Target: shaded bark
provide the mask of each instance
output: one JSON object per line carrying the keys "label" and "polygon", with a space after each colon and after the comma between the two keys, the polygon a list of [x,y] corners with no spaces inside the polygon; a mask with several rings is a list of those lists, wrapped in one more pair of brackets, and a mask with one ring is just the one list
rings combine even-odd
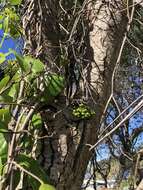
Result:
{"label": "shaded bark", "polygon": [[[93,3],[87,3],[85,9],[87,13],[86,16],[88,23],[89,32],[85,43],[87,47],[86,60],[86,65],[87,71],[84,67],[83,77],[81,81],[81,91],[87,91],[86,102],[95,112],[95,116],[87,121],[80,121],[77,128],[77,121],[74,121],[71,111],[72,108],[66,106],[66,97],[63,95],[59,96],[56,101],[48,105],[48,110],[43,110],[42,115],[45,122],[45,130],[48,135],[54,134],[50,140],[44,140],[40,159],[52,182],[57,188],[57,190],[80,190],[84,177],[88,163],[93,153],[86,144],[92,145],[97,142],[98,136],[98,132],[103,114],[104,109],[111,92],[111,83],[112,75],[117,59],[126,28],[127,24],[127,18],[123,11],[121,11],[124,6],[120,0],[106,2],[106,1],[97,0]],[[58,1],[54,0],[32,1],[26,0],[23,18],[23,27],[25,31],[25,54],[31,54],[39,58],[48,65],[48,70],[57,71],[57,65],[59,54],[59,30],[57,14],[58,12]],[[88,86],[84,84],[85,80]]]}
{"label": "shaded bark", "polygon": [[57,64],[58,60],[59,52],[59,37],[58,16],[58,1],[56,0],[51,1],[31,0],[24,1],[23,15],[22,20],[24,32],[24,41],[25,43],[24,48],[24,52],[25,54],[29,54],[41,59],[50,69],[52,69],[58,67],[54,64]]}

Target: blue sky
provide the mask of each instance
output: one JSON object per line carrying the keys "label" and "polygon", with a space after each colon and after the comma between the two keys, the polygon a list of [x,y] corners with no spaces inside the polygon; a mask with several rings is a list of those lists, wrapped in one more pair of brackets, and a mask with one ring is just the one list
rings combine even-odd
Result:
{"label": "blue sky", "polygon": [[[5,38],[5,39],[3,44],[1,48],[0,46],[0,52],[3,53],[7,53],[9,50],[10,49],[16,50],[19,54],[21,51],[22,43],[23,45],[22,39],[13,39],[8,36]],[[3,34],[3,32],[4,31],[0,30],[0,42],[1,42]],[[14,58],[14,54],[13,56],[12,54],[7,57],[9,59],[13,59]]]}

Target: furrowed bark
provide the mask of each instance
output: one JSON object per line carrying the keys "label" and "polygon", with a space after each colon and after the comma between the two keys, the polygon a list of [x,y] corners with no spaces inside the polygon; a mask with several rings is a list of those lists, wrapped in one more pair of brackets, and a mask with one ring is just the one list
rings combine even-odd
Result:
{"label": "furrowed bark", "polygon": [[[74,166],[72,181],[68,177],[69,181],[66,183],[70,183],[67,189],[73,190],[75,189],[80,190],[83,181],[86,168],[88,161],[92,154],[89,150],[86,144],[93,144],[97,141],[98,131],[101,121],[103,114],[104,109],[108,99],[110,95],[112,86],[111,87],[112,74],[116,64],[121,46],[126,29],[127,25],[127,21],[126,14],[121,11],[125,6],[119,1],[113,1],[105,2],[98,0],[95,2],[87,4],[87,9],[89,21],[89,43],[87,43],[88,50],[87,57],[89,64],[90,69],[88,69],[87,78],[87,82],[89,85],[89,91],[88,98],[89,106],[95,110],[96,114],[94,118],[88,122],[87,129],[86,127],[85,137],[82,143],[82,147],[78,156],[76,164]],[[92,94],[92,96],[89,95]]]}
{"label": "furrowed bark", "polygon": [[26,0],[24,2],[23,15],[22,20],[24,32],[24,41],[25,43],[24,48],[24,52],[25,54],[29,54],[39,58],[51,69],[56,68],[56,65],[54,65],[58,62],[59,48],[59,37],[58,16],[58,1],[56,0],[51,1],[49,0],[48,1],[44,0],[45,1],[37,0]]}
{"label": "furrowed bark", "polygon": [[[105,1],[97,0],[94,2],[87,2],[86,11],[86,19],[88,23],[89,32],[86,40],[87,49],[86,66],[88,66],[86,77],[84,75],[84,80],[88,86],[87,95],[86,99],[90,107],[94,109],[95,115],[91,120],[79,122],[78,131],[78,135],[75,134],[77,130],[75,125],[69,126],[71,119],[71,111],[66,106],[66,98],[62,95],[57,98],[56,103],[55,102],[48,106],[48,110],[43,111],[42,115],[45,122],[45,126],[47,126],[46,132],[49,135],[54,134],[50,139],[51,140],[43,141],[42,153],[43,158],[41,160],[45,169],[50,177],[51,180],[58,190],[80,190],[81,188],[88,163],[93,153],[86,144],[94,145],[98,138],[98,132],[103,114],[104,109],[111,92],[112,84],[112,74],[115,67],[127,25],[126,13],[122,9],[127,7],[120,0],[112,1]],[[48,65],[48,69],[56,71],[56,65],[59,55],[59,51],[57,47],[59,44],[59,28],[57,24],[58,1],[42,0],[44,1],[26,0],[23,19],[23,27],[25,31],[25,53],[30,54],[39,58]]]}

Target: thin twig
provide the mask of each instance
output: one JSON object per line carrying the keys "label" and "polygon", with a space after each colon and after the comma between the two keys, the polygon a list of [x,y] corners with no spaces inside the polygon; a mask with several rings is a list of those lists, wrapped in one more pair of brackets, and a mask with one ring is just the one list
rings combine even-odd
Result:
{"label": "thin twig", "polygon": [[23,171],[27,174],[31,176],[42,184],[43,182],[41,179],[32,173],[28,171],[24,168],[14,161],[12,161],[12,165],[13,164],[18,168]]}
{"label": "thin twig", "polygon": [[106,104],[103,112],[103,116],[105,115],[106,111],[111,100],[114,94],[114,81],[116,72],[119,66],[123,50],[127,39],[127,35],[130,30],[131,24],[132,22],[135,9],[135,5],[134,7],[133,5],[130,17],[128,18],[129,20],[127,26],[125,35],[122,42],[120,50],[118,55],[117,60],[115,64],[115,66],[112,74],[111,85],[111,93]]}
{"label": "thin twig", "polygon": [[119,118],[126,112],[136,103],[141,99],[142,99],[143,95],[142,95],[135,100],[121,112],[109,125],[100,133],[99,138],[103,135],[103,132],[104,134],[106,130],[107,131]]}
{"label": "thin twig", "polygon": [[99,144],[108,137],[112,134],[123,124],[124,124],[125,121],[129,119],[143,107],[143,100],[139,102],[138,105],[136,105],[132,111],[128,114],[127,115],[124,119],[120,122],[109,132],[100,139],[99,138],[99,142],[98,140],[97,143],[93,145],[87,144],[86,145],[90,146],[90,150],[89,148],[90,151],[96,147],[97,147],[98,143]]}

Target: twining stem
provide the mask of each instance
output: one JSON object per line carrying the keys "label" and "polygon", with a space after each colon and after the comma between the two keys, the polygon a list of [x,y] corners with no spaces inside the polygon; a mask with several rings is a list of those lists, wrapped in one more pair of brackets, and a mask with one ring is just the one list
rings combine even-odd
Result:
{"label": "twining stem", "polygon": [[29,111],[29,112],[26,117],[23,123],[20,127],[20,129],[19,128],[20,122],[22,118],[22,117],[27,110],[26,107],[23,111],[19,117],[19,118],[15,127],[13,136],[12,137],[11,143],[9,147],[7,162],[7,165],[5,170],[4,175],[3,181],[1,185],[1,190],[4,190],[5,188],[5,186],[6,180],[8,176],[11,172],[12,171],[12,167],[14,159],[13,154],[14,156],[14,153],[15,147],[14,147],[17,143],[21,134],[15,132],[19,131],[17,130],[24,130],[31,118],[34,113],[34,112],[37,108],[39,104],[40,103],[35,103],[35,104]]}

